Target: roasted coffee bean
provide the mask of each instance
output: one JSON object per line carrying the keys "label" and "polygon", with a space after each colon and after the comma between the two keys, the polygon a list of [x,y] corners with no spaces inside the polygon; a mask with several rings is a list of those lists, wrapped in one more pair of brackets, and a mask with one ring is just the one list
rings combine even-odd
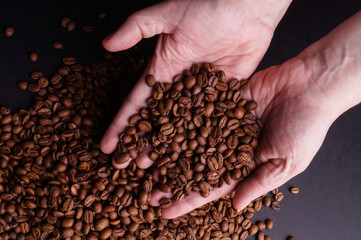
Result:
{"label": "roasted coffee bean", "polygon": [[153,87],[156,82],[156,80],[154,76],[152,75],[147,75],[145,78],[146,83],[149,87]]}
{"label": "roasted coffee bean", "polygon": [[86,32],[92,32],[94,29],[94,27],[90,25],[83,25],[82,28],[83,31]]}
{"label": "roasted coffee bean", "polygon": [[163,208],[169,208],[172,204],[172,203],[171,199],[165,198],[164,198],[160,200],[160,207]]}
{"label": "roasted coffee bean", "polygon": [[66,24],[66,29],[69,31],[73,31],[74,30],[76,26],[74,22],[70,21]]}
{"label": "roasted coffee bean", "polygon": [[109,226],[109,220],[106,218],[101,218],[97,219],[94,223],[94,227],[96,231],[101,231]]}
{"label": "roasted coffee bean", "polygon": [[115,158],[115,162],[118,164],[122,164],[130,160],[130,154],[126,152],[121,153],[117,154]]}
{"label": "roasted coffee bean", "polygon": [[6,27],[4,31],[5,35],[5,36],[10,37],[12,37],[14,33],[14,28],[10,26],[8,27]]}
{"label": "roasted coffee bean", "polygon": [[295,187],[291,187],[290,190],[291,193],[294,194],[298,194],[299,192],[299,188]]}
{"label": "roasted coffee bean", "polygon": [[29,54],[29,58],[32,62],[36,62],[38,59],[38,54],[33,52]]}
{"label": "roasted coffee bean", "polygon": [[288,235],[287,240],[295,240],[295,237],[291,236],[289,236]]}
{"label": "roasted coffee bean", "polygon": [[275,196],[275,200],[279,202],[283,200],[284,196],[282,192],[278,192]]}
{"label": "roasted coffee bean", "polygon": [[280,210],[280,206],[278,201],[272,201],[271,205],[272,209],[276,210]]}
{"label": "roasted coffee bean", "polygon": [[63,48],[63,44],[61,42],[55,41],[55,43],[54,41],[52,45],[54,49],[62,49]]}
{"label": "roasted coffee bean", "polygon": [[273,221],[270,219],[266,219],[265,224],[266,224],[266,228],[270,230],[273,228]]}
{"label": "roasted coffee bean", "polygon": [[272,200],[267,196],[263,198],[263,203],[266,207],[270,207],[271,205]]}
{"label": "roasted coffee bean", "polygon": [[258,226],[256,225],[252,225],[249,230],[249,235],[256,235],[258,231]]}

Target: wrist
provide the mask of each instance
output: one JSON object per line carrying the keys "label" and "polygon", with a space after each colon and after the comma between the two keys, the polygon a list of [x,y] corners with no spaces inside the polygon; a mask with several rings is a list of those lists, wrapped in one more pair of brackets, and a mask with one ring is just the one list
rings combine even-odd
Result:
{"label": "wrist", "polygon": [[245,0],[245,3],[250,6],[249,10],[252,14],[256,16],[262,21],[266,23],[275,30],[275,29],[287,10],[292,1],[293,0],[280,0],[276,1],[262,0]]}
{"label": "wrist", "polygon": [[317,102],[330,111],[330,113],[335,119],[345,111],[361,102],[361,67],[361,47],[358,40],[361,39],[361,12],[360,12],[342,24],[326,36],[310,46],[298,55],[297,58],[301,59],[304,65],[305,72],[307,73],[307,84],[311,94],[317,95]]}

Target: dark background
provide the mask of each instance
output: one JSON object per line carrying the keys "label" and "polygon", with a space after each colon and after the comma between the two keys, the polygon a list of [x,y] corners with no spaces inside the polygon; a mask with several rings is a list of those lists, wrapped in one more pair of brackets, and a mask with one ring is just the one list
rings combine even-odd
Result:
{"label": "dark background", "polygon": [[[55,71],[64,56],[74,56],[82,63],[88,63],[93,60],[100,59],[104,53],[100,43],[102,39],[117,28],[132,12],[152,4],[157,1],[100,1],[77,1],[58,0],[54,1],[0,1],[0,106],[7,106],[14,110],[31,106],[31,94],[17,89],[16,83],[20,80],[29,80],[30,73],[34,71],[43,71],[47,77]],[[264,231],[275,240],[283,239],[292,234],[296,239],[313,240],[327,239],[332,240],[354,240],[361,239],[361,158],[361,104],[340,116],[331,127],[321,148],[307,170],[281,187],[286,198],[281,202],[281,211],[263,209],[253,220],[270,218],[274,220],[274,229]],[[293,2],[277,28],[270,47],[257,70],[281,63],[296,55],[306,47],[326,34],[342,22],[361,9],[361,0],[336,0],[332,1],[312,0],[299,0]],[[61,17],[69,16],[77,25],[76,31],[69,32],[58,25]],[[146,40],[143,40],[140,46],[143,52],[151,56],[156,38]],[[15,27],[15,35],[11,38],[4,37],[3,30],[8,25]],[[94,25],[95,29],[92,33],[83,32],[80,27],[84,24]],[[39,54],[39,60],[34,63],[28,60],[28,54],[33,51]],[[63,50],[54,50],[51,45],[53,41],[61,41],[64,45]],[[300,188],[300,195],[291,195],[288,190],[292,185]],[[101,12],[108,13],[108,18],[99,21],[96,16]]]}

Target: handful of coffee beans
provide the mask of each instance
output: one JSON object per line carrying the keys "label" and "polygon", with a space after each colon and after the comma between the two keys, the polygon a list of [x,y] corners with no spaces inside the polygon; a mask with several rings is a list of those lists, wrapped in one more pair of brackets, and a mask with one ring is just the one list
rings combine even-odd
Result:
{"label": "handful of coffee beans", "polygon": [[[249,81],[233,79],[227,83],[225,71],[220,70],[216,72],[212,63],[206,63],[201,67],[196,64],[182,74],[175,76],[173,84],[157,82],[153,75],[148,75],[145,80],[148,86],[153,88],[152,96],[147,100],[147,106],[129,119],[129,125],[124,132],[120,135],[117,149],[119,153],[114,160],[118,163],[124,163],[137,157],[139,153],[151,146],[149,158],[154,161],[159,170],[160,190],[164,192],[172,192],[174,201],[179,201],[190,192],[199,192],[204,197],[208,197],[212,189],[221,187],[224,183],[230,184],[231,180],[240,180],[251,172],[249,166],[253,158],[251,152],[258,144],[258,138],[262,128],[262,122],[251,113],[257,106],[256,102],[242,98],[242,90],[249,86]],[[169,206],[169,200],[163,200],[164,207]]]}

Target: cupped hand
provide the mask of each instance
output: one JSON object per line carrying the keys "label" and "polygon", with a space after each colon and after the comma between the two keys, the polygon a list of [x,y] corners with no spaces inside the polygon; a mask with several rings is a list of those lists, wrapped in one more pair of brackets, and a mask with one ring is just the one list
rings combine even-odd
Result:
{"label": "cupped hand", "polygon": [[[224,70],[229,78],[237,78],[241,79],[248,78],[256,68],[268,47],[275,28],[289,5],[290,0],[282,0],[271,4],[267,1],[261,0],[180,0],[176,1],[166,1],[142,10],[131,15],[120,28],[103,42],[104,47],[110,51],[119,51],[132,47],[143,38],[148,38],[160,33],[153,57],[146,70],[126,99],[105,134],[101,142],[101,150],[108,154],[113,152],[116,148],[119,134],[123,131],[127,124],[130,116],[136,113],[145,105],[146,99],[151,93],[151,89],[147,87],[144,79],[147,74],[154,74],[158,81],[170,82],[175,75],[190,67],[192,63],[212,62],[218,68]],[[136,160],[137,165],[142,168],[148,168],[152,163],[144,152]],[[117,168],[123,168],[130,163],[118,164],[113,159],[113,165]]]}
{"label": "cupped hand", "polygon": [[[252,76],[250,87],[245,95],[255,100],[258,104],[255,115],[264,122],[264,129],[261,135],[259,145],[256,149],[251,175],[239,182],[233,182],[229,185],[224,184],[221,188],[213,190],[208,198],[202,198],[199,193],[193,193],[179,202],[175,202],[170,208],[164,209],[162,217],[173,218],[188,212],[235,190],[235,195],[233,199],[233,204],[236,209],[240,210],[247,206],[251,201],[281,185],[306,169],[320,147],[327,132],[334,119],[332,111],[323,105],[321,99],[325,97],[321,87],[309,80],[311,76],[305,69],[303,62],[298,58],[294,58],[281,65],[271,67]],[[160,198],[171,197],[157,190],[152,195],[151,204],[157,205]]]}

